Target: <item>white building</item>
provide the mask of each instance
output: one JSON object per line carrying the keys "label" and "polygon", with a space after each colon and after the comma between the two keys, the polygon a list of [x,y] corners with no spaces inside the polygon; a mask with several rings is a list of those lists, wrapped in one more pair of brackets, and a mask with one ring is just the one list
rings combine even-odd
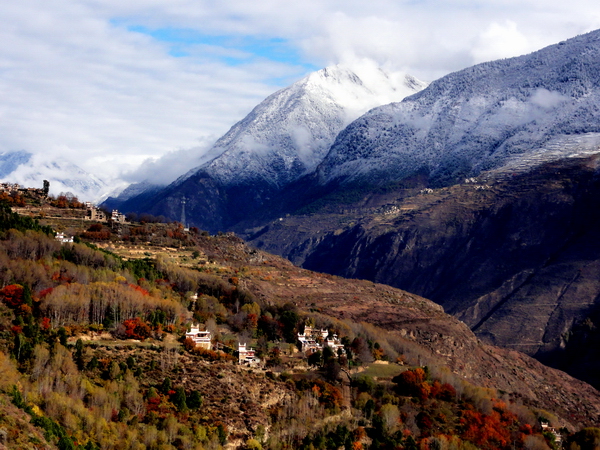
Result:
{"label": "white building", "polygon": [[333,334],[332,337],[329,337],[329,331],[325,329],[316,330],[309,326],[305,326],[304,333],[298,333],[297,337],[301,347],[301,351],[308,355],[320,351],[325,347],[329,347],[333,351],[335,355],[338,355],[338,350],[341,349],[343,355],[345,353],[344,346],[338,338],[337,334]]}
{"label": "white building", "polygon": [[196,347],[200,347],[209,350],[212,348],[211,335],[210,331],[201,331],[199,327],[192,325],[190,331],[186,333],[186,338],[189,338],[193,340],[196,346]]}
{"label": "white building", "polygon": [[301,346],[301,351],[307,354],[311,354],[316,352],[322,350],[322,345],[317,342],[314,335],[320,335],[322,338],[322,330],[317,332],[313,328],[309,326],[305,326],[304,333],[298,333],[297,336],[299,342]]}
{"label": "white building", "polygon": [[252,365],[259,362],[258,358],[256,358],[255,354],[255,350],[247,347],[246,343],[242,344],[243,343],[238,343],[238,360],[239,364],[248,364]]}
{"label": "white building", "polygon": [[113,222],[120,223],[125,223],[126,221],[126,216],[118,211],[119,210],[113,210],[112,212],[111,219]]}
{"label": "white building", "polygon": [[338,355],[338,350],[342,349],[341,350],[341,354],[345,354],[345,351],[344,346],[339,339],[336,333],[331,338],[327,337],[324,342],[324,347],[328,347],[333,351],[335,355]]}
{"label": "white building", "polygon": [[66,236],[64,233],[60,232],[56,234],[55,239],[62,243],[73,243],[73,239],[72,235],[71,237]]}

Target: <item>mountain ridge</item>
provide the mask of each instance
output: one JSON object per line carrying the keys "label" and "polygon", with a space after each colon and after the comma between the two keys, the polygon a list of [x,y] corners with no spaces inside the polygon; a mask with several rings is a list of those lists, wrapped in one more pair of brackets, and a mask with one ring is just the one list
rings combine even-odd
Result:
{"label": "mountain ridge", "polygon": [[144,194],[128,199],[118,206],[124,211],[145,212],[180,219],[183,208],[182,198],[186,197],[186,216],[190,224],[215,232],[236,222],[276,198],[282,189],[309,173],[321,162],[338,132],[353,119],[365,111],[386,101],[400,99],[423,88],[425,84],[408,75],[389,75],[378,68],[367,66],[356,72],[344,66],[333,66],[313,73],[288,87],[269,96],[217,141],[210,151],[215,157],[185,174],[156,194]]}
{"label": "mountain ridge", "polygon": [[[360,78],[354,71],[342,66],[332,66],[310,74],[301,80],[269,96],[216,142],[213,149],[224,149],[215,158],[180,178],[179,183],[197,171],[204,170],[221,184],[241,183],[259,178],[278,187],[312,171],[322,160],[338,132],[353,119],[382,102],[406,96],[423,88],[425,84],[407,75],[401,83],[395,82],[382,70],[375,71],[376,78],[368,81]],[[279,170],[270,170],[271,164]]]}
{"label": "mountain ridge", "polygon": [[540,148],[551,138],[586,133],[596,133],[600,130],[597,107],[599,78],[600,31],[595,31],[542,49],[528,55],[480,64],[448,75],[431,83],[426,89],[400,102],[375,108],[351,124],[339,136],[319,169],[321,180],[326,183],[336,179],[374,178],[389,181],[411,175],[420,170],[428,170],[435,183],[443,185],[501,166],[505,160]]}

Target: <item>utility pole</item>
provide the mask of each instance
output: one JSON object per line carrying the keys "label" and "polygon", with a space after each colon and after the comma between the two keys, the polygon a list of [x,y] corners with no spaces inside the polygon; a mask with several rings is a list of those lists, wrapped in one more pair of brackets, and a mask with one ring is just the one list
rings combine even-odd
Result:
{"label": "utility pole", "polygon": [[186,219],[185,210],[186,200],[185,196],[183,196],[181,202],[182,205],[181,222],[185,230],[186,227]]}

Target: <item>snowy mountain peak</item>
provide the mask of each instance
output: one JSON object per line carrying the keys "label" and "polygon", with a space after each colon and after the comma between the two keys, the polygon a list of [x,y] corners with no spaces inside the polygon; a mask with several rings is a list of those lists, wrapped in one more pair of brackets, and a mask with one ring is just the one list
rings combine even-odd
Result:
{"label": "snowy mountain peak", "polygon": [[338,133],[349,123],[373,107],[399,100],[424,88],[426,84],[404,74],[389,74],[376,67],[364,65],[358,71],[339,65],[317,71],[288,87],[273,94],[263,101],[241,121],[234,125],[214,146],[211,152],[219,155],[211,161],[191,171],[175,183],[180,183],[197,172],[203,171],[222,184],[241,184],[251,182],[264,182],[276,188],[284,186],[314,169],[322,161]]}
{"label": "snowy mountain peak", "polygon": [[361,79],[353,72],[348,68],[338,65],[319,70],[308,75],[305,79],[308,83],[312,82],[316,84],[323,84],[324,80],[327,82],[339,83],[348,82],[360,85],[363,84]]}
{"label": "snowy mountain peak", "polygon": [[428,84],[402,72],[389,73],[372,64],[363,64],[351,68],[347,66],[337,65],[325,68],[311,74],[296,84],[303,87],[309,91],[314,90],[316,94],[328,96],[338,104],[348,111],[349,122],[373,108],[379,106],[398,101],[425,88]]}

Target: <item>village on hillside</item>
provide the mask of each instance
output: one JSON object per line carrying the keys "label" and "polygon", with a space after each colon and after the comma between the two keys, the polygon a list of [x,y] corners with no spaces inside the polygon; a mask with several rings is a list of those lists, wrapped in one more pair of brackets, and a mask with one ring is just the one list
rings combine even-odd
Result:
{"label": "village on hillside", "polygon": [[[3,307],[14,310],[15,320],[3,326],[17,337],[11,351],[23,370],[36,364],[33,339],[59,340],[82,373],[96,382],[92,389],[114,389],[121,384],[140,388],[139,404],[124,406],[108,415],[108,423],[166,429],[167,419],[195,429],[201,442],[237,442],[229,448],[277,448],[282,439],[294,442],[285,448],[325,448],[317,427],[333,442],[339,442],[329,447],[376,448],[394,443],[412,449],[439,442],[454,433],[485,448],[507,448],[512,433],[518,428],[519,448],[526,448],[527,439],[545,439],[559,449],[565,432],[551,415],[529,413],[526,424],[519,425],[517,414],[490,390],[469,385],[464,379],[433,365],[431,355],[419,348],[411,332],[404,336],[388,334],[372,325],[322,314],[320,303],[287,294],[279,299],[248,287],[263,284],[271,294],[269,285],[281,287],[290,283],[290,270],[304,287],[323,282],[328,293],[334,278],[325,274],[299,275],[302,269],[250,247],[233,234],[221,233],[214,236],[195,228],[187,229],[179,222],[129,221],[119,211],[107,212],[69,196],[49,197],[44,189],[30,190],[14,186],[0,186],[0,193],[12,198],[12,211],[49,229],[43,259],[36,249],[34,264],[39,264],[35,283],[18,285],[14,278],[0,292]],[[291,427],[300,411],[320,418],[318,422]],[[494,432],[479,433],[477,423],[487,420],[494,424]],[[7,233],[8,239],[27,241],[26,233]],[[476,410],[475,403],[484,399],[493,409]],[[248,400],[243,392],[255,390],[260,386],[264,391]],[[456,426],[464,416],[473,422],[473,427]],[[199,423],[188,424],[190,414],[194,415]],[[24,301],[26,289],[29,293],[31,306]],[[376,287],[371,283],[364,284],[370,293]],[[328,416],[336,423],[331,427],[326,426]],[[353,291],[354,301],[364,294]],[[387,413],[393,418],[383,425]]]}
{"label": "village on hillside", "polygon": [[[109,212],[90,202],[81,202],[70,193],[62,193],[56,197],[49,194],[50,184],[49,180],[43,180],[43,188],[24,187],[16,183],[0,183],[0,201],[4,201],[13,207],[14,212],[36,218],[51,218],[69,220],[76,219],[113,225],[128,223],[127,217],[116,209]],[[61,239],[69,239],[72,243],[72,236],[66,236],[61,232]]]}
{"label": "village on hillside", "polygon": [[[68,244],[75,242],[80,236],[101,241],[108,235],[113,239],[118,239],[123,230],[116,226],[125,224],[134,225],[116,209],[110,213],[89,202],[82,203],[70,194],[62,194],[56,198],[49,195],[50,183],[44,179],[43,188],[28,188],[12,183],[0,183],[0,195],[8,196],[14,205],[13,210],[19,214],[48,221],[58,225],[67,230],[74,230],[70,224],[75,220],[79,225],[79,236],[75,236],[63,230],[55,230],[55,239],[61,243]],[[264,356],[254,348],[251,336],[243,342],[241,340],[234,346],[226,345],[202,324],[190,324],[190,329],[185,335],[185,339],[189,339],[195,348],[236,356],[239,363],[250,367],[263,368],[267,366],[266,358],[260,359]],[[347,351],[336,333],[326,329],[316,329],[309,324],[305,324],[303,333],[298,332],[296,342],[289,354],[318,364],[325,348],[334,358],[347,356]],[[198,299],[198,292],[189,298],[194,305]],[[104,228],[105,224],[113,233],[109,233]],[[232,333],[228,326],[223,332]],[[183,233],[190,233],[186,228]],[[121,233],[114,233],[115,229]]]}
{"label": "village on hillside", "polygon": [[[291,355],[300,352],[300,357],[310,359],[311,356],[317,356],[317,361],[320,361],[321,352],[326,348],[330,350],[332,355],[337,358],[346,355],[346,351],[337,334],[333,333],[326,329],[322,329],[318,330],[309,325],[305,325],[303,333],[297,332],[297,351],[292,347]],[[186,334],[184,338],[191,340],[195,348],[232,353],[232,349],[237,356],[237,360],[239,364],[254,367],[265,367],[265,361],[262,361],[256,354],[256,350],[250,347],[247,342],[238,341],[237,349],[233,349],[224,345],[219,342],[213,342],[212,337],[212,333],[200,325],[194,323]]]}

